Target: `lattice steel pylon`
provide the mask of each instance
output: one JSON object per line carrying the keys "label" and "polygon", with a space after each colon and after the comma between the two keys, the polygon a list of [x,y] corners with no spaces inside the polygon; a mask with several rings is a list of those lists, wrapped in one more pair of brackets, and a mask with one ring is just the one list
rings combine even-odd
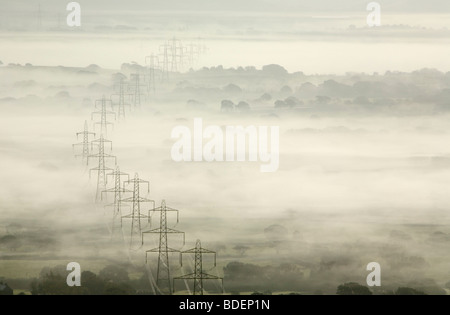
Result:
{"label": "lattice steel pylon", "polygon": [[162,49],[162,59],[161,78],[161,82],[167,82],[169,79],[169,52],[170,46],[167,42],[163,45],[159,47],[161,53],[161,47]]}
{"label": "lattice steel pylon", "polygon": [[171,72],[179,72],[177,71],[183,70],[184,64],[184,55],[185,49],[182,44],[180,40],[177,40],[174,36],[169,42],[170,52]]}
{"label": "lattice steel pylon", "polygon": [[99,116],[100,114],[100,121],[98,122],[94,122],[94,131],[96,125],[100,124],[100,133],[104,135],[107,135],[107,126],[109,125],[113,125],[113,123],[108,121],[107,120],[107,116],[110,115],[114,115],[114,118],[116,118],[116,114],[114,111],[110,111],[106,109],[107,104],[109,104],[112,109],[112,104],[111,100],[107,100],[104,95],[101,100],[96,100],[95,103],[95,108],[100,109],[99,111],[91,113],[91,120],[93,120],[94,115],[98,114]]}
{"label": "lattice steel pylon", "polygon": [[199,58],[200,53],[197,45],[191,42],[192,43],[188,44],[188,63],[190,68],[194,67],[194,65]]}
{"label": "lattice steel pylon", "polygon": [[160,211],[160,227],[158,228],[142,232],[142,243],[144,243],[144,234],[149,233],[155,234],[159,234],[159,244],[158,248],[151,249],[146,251],[146,264],[147,262],[147,257],[149,252],[158,253],[157,277],[157,286],[161,289],[164,282],[167,284],[169,294],[172,294],[170,274],[169,253],[174,252],[180,252],[181,251],[168,247],[168,234],[183,234],[183,247],[185,242],[185,236],[184,232],[173,229],[168,227],[167,220],[167,212],[176,212],[177,216],[177,224],[179,221],[179,210],[171,208],[166,206],[165,200],[163,200],[160,207],[154,209],[153,211]]}
{"label": "lattice steel pylon", "polygon": [[104,139],[103,135],[100,135],[100,138],[95,140],[91,141],[91,145],[96,144],[98,145],[98,153],[96,154],[89,155],[87,159],[87,164],[89,164],[89,158],[98,158],[98,167],[90,169],[89,176],[93,170],[98,172],[97,185],[96,196],[96,200],[98,203],[101,199],[101,192],[106,189],[106,171],[113,170],[112,168],[107,167],[105,162],[105,158],[114,158],[116,164],[117,164],[117,160],[116,156],[109,154],[105,153],[105,148],[104,146],[105,142],[109,142],[111,145],[111,151],[112,149],[112,141]]}
{"label": "lattice steel pylon", "polygon": [[[141,239],[141,220],[144,218],[148,218],[151,216],[141,213],[141,203],[146,202],[153,202],[153,210],[154,208],[154,201],[146,198],[140,197],[141,184],[147,184],[147,193],[151,192],[150,191],[149,186],[149,182],[144,180],[140,179],[137,173],[135,173],[134,179],[124,181],[123,186],[124,190],[126,185],[133,184],[132,197],[121,199],[121,202],[132,202],[132,209],[131,213],[122,217],[123,218],[131,218],[132,222],[131,223],[130,249],[138,249],[142,246]],[[148,214],[151,210],[149,208]]]}
{"label": "lattice steel pylon", "polygon": [[133,82],[130,86],[131,89],[132,87],[133,100],[133,104],[135,109],[141,106],[141,96],[146,94],[141,94],[141,87],[143,87],[147,88],[147,86],[145,85],[141,85],[140,79],[140,75],[139,73],[135,73],[130,75],[130,81]]}
{"label": "lattice steel pylon", "polygon": [[112,207],[113,211],[111,231],[111,239],[117,235],[123,238],[122,221],[122,212],[121,210],[122,206],[121,202],[122,198],[122,194],[130,191],[122,188],[121,183],[122,183],[121,178],[125,175],[129,181],[129,174],[120,171],[118,165],[113,172],[106,174],[106,179],[108,176],[112,176],[114,181],[114,187],[102,191],[102,200],[103,198],[103,194],[114,193],[114,201],[110,204],[104,206],[107,207]]}
{"label": "lattice steel pylon", "polygon": [[147,77],[147,88],[148,92],[156,93],[156,70],[159,70],[159,60],[157,55],[151,54],[150,56],[146,56],[145,61],[147,65],[148,73],[146,77]]}
{"label": "lattice steel pylon", "polygon": [[85,131],[76,133],[77,138],[77,140],[79,135],[83,135],[83,141],[79,143],[73,144],[72,147],[74,148],[75,146],[82,145],[82,154],[80,155],[75,155],[76,157],[80,156],[82,157],[82,161],[85,161],[88,157],[90,153],[89,144],[89,136],[92,135],[95,137],[95,133],[91,132],[88,131],[88,124],[86,120],[84,126],[84,130]]}
{"label": "lattice steel pylon", "polygon": [[133,95],[131,94],[125,94],[125,86],[124,79],[120,77],[117,87],[114,88],[118,88],[118,94],[112,94],[110,97],[113,109],[116,104],[118,107],[118,111],[117,115],[119,120],[122,119],[120,118],[125,119],[125,105],[129,105],[130,107],[130,104],[125,102],[125,96],[131,97]]}
{"label": "lattice steel pylon", "polygon": [[173,279],[173,287],[175,293],[175,280],[194,280],[193,295],[203,295],[203,280],[222,280],[222,291],[223,289],[223,278],[211,275],[203,271],[203,254],[214,254],[214,268],[216,265],[216,252],[206,249],[201,247],[201,242],[197,239],[195,248],[180,252],[180,263],[182,266],[182,255],[187,253],[194,254],[195,258],[194,267],[194,272],[189,274],[184,275]]}

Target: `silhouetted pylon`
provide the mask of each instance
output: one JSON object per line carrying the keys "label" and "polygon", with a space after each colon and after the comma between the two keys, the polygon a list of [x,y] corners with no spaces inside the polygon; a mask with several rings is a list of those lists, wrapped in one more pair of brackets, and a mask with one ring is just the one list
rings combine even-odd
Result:
{"label": "silhouetted pylon", "polygon": [[159,60],[157,56],[153,54],[150,54],[152,55],[146,57],[146,64],[148,65],[147,84],[147,88],[148,92],[156,93],[156,72],[159,68]]}
{"label": "silhouetted pylon", "polygon": [[118,94],[112,94],[111,97],[111,101],[113,106],[113,108],[116,104],[118,108],[118,119],[125,119],[125,105],[127,105],[131,106],[130,104],[125,102],[125,96],[131,97],[133,95],[131,94],[125,94],[125,83],[123,78],[120,78],[117,86],[118,92]]}
{"label": "silhouetted pylon", "polygon": [[169,55],[170,45],[167,43],[163,44],[165,45],[160,46],[160,50],[162,57],[161,80],[163,82],[167,82],[169,79]]}
{"label": "silhouetted pylon", "polygon": [[108,176],[112,176],[114,183],[114,187],[102,191],[102,200],[103,198],[103,193],[107,194],[108,193],[114,193],[114,201],[110,204],[104,206],[107,207],[112,207],[113,211],[111,233],[111,238],[118,235],[123,239],[122,220],[122,212],[121,210],[122,206],[121,202],[122,198],[122,194],[130,191],[123,188],[121,184],[122,182],[121,178],[126,177],[129,181],[129,174],[121,172],[118,166],[113,172],[106,174],[106,178],[108,179]]}
{"label": "silhouetted pylon", "polygon": [[171,72],[177,72],[183,70],[184,64],[184,57],[185,49],[182,45],[180,40],[178,40],[174,37],[169,41],[170,53]]}
{"label": "silhouetted pylon", "polygon": [[130,214],[123,216],[123,218],[131,218],[131,226],[130,245],[130,249],[137,249],[142,246],[141,239],[141,220],[144,218],[149,218],[149,215],[143,214],[141,212],[141,203],[146,202],[152,202],[154,207],[154,201],[146,198],[140,197],[141,184],[147,184],[147,194],[150,191],[149,186],[149,182],[144,180],[140,179],[137,173],[135,173],[134,179],[124,181],[123,186],[124,190],[126,185],[133,184],[132,197],[122,199],[121,202],[128,202],[132,203],[132,209]]}
{"label": "silhouetted pylon", "polygon": [[174,278],[173,281],[174,293],[175,291],[175,280],[194,280],[193,295],[203,295],[204,290],[203,287],[203,280],[222,280],[222,291],[223,289],[223,278],[208,274],[203,271],[203,254],[214,254],[214,268],[216,265],[216,252],[206,249],[201,247],[201,242],[197,239],[195,248],[180,252],[180,263],[182,266],[182,255],[187,253],[194,254],[195,258],[194,265],[194,272],[189,274]]}
{"label": "silhouetted pylon", "polygon": [[158,248],[151,249],[146,251],[146,264],[147,262],[147,256],[149,252],[158,252],[157,279],[157,285],[161,291],[163,283],[167,283],[168,293],[172,294],[170,273],[169,254],[171,252],[179,252],[179,250],[173,249],[168,246],[168,234],[183,234],[183,247],[185,242],[185,236],[184,232],[173,229],[168,227],[167,218],[167,212],[176,212],[177,216],[177,224],[179,221],[179,210],[171,208],[166,206],[165,200],[163,200],[160,206],[152,211],[160,211],[160,227],[158,228],[142,232],[142,244],[144,241],[144,234],[146,233],[159,234],[159,244]]}
{"label": "silhouetted pylon", "polygon": [[74,147],[80,145],[82,146],[82,154],[80,155],[75,155],[76,157],[81,156],[83,161],[87,159],[90,153],[89,144],[89,136],[92,135],[95,137],[95,133],[91,132],[88,131],[88,125],[86,120],[84,126],[84,130],[85,131],[76,133],[77,138],[78,140],[79,135],[83,135],[83,141],[72,145]]}
{"label": "silhouetted pylon", "polygon": [[103,138],[103,135],[100,135],[100,138],[95,140],[91,141],[91,144],[97,144],[98,148],[98,153],[89,155],[87,161],[87,165],[89,162],[89,158],[98,158],[98,167],[90,169],[89,175],[93,170],[98,172],[97,182],[96,199],[97,202],[101,200],[101,192],[106,189],[106,171],[113,170],[112,168],[106,166],[105,159],[108,158],[114,158],[116,164],[117,164],[117,160],[116,156],[109,154],[105,153],[105,143],[107,142],[111,144],[111,150],[112,148],[112,141]]}
{"label": "silhouetted pylon", "polygon": [[130,75],[130,81],[133,83],[129,86],[132,90],[133,98],[133,102],[134,108],[140,107],[141,105],[141,96],[146,94],[142,94],[141,89],[141,87],[146,87],[145,85],[141,85],[140,74],[136,73]]}
{"label": "silhouetted pylon", "polygon": [[94,128],[95,130],[95,125],[100,125],[100,133],[104,135],[107,135],[107,126],[109,125],[113,125],[113,123],[108,121],[107,120],[107,116],[110,115],[114,115],[114,119],[116,117],[116,113],[113,111],[108,111],[106,107],[108,103],[111,109],[112,108],[112,104],[111,100],[107,100],[104,95],[101,100],[96,100],[95,103],[95,108],[100,110],[96,112],[92,112],[91,115],[91,120],[93,120],[94,115],[98,114],[99,116],[100,114],[100,121],[98,122],[94,122]]}

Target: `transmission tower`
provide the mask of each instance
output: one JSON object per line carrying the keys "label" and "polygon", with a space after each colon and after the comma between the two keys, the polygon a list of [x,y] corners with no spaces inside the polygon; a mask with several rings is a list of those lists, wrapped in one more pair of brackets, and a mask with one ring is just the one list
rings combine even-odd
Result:
{"label": "transmission tower", "polygon": [[216,265],[216,252],[206,249],[201,247],[201,242],[197,239],[195,248],[188,250],[180,252],[180,263],[182,266],[182,254],[194,254],[195,258],[194,268],[194,272],[189,274],[174,278],[173,281],[174,293],[175,291],[175,280],[194,280],[194,284],[193,295],[203,295],[203,280],[222,280],[222,290],[223,288],[223,278],[211,275],[203,271],[202,254],[214,254],[214,268]]}
{"label": "transmission tower", "polygon": [[80,155],[75,155],[76,157],[81,156],[83,161],[87,159],[90,153],[89,146],[89,136],[92,135],[95,137],[95,133],[91,132],[88,131],[88,125],[86,120],[84,126],[84,130],[85,131],[76,133],[77,139],[79,138],[79,135],[83,135],[83,141],[72,145],[73,147],[81,145],[82,147],[82,154]]}
{"label": "transmission tower", "polygon": [[133,82],[132,87],[131,85],[133,96],[133,104],[135,109],[141,105],[141,95],[146,95],[141,93],[141,87],[148,87],[145,85],[141,85],[140,78],[140,74],[136,73],[130,75],[130,81]]}
{"label": "transmission tower", "polygon": [[200,38],[197,38],[197,42],[199,54],[206,54],[208,51],[208,49],[205,43],[204,39]]}
{"label": "transmission tower", "polygon": [[178,72],[178,71],[183,69],[184,64],[183,60],[184,58],[184,53],[185,51],[183,46],[182,45],[180,40],[177,40],[174,36],[169,42],[170,52],[171,72]]}
{"label": "transmission tower", "polygon": [[91,141],[91,144],[97,144],[98,148],[98,153],[96,154],[89,155],[87,159],[87,165],[89,162],[89,158],[98,158],[98,167],[90,169],[90,176],[92,171],[97,171],[98,176],[97,180],[96,201],[100,201],[101,197],[101,192],[106,190],[106,171],[113,170],[113,169],[106,166],[105,159],[108,158],[114,158],[116,165],[117,163],[117,157],[110,154],[105,153],[105,143],[111,143],[111,151],[112,149],[112,141],[104,139],[102,134],[99,139]]}
{"label": "transmission tower", "polygon": [[121,202],[128,202],[132,203],[132,210],[130,214],[123,216],[123,218],[131,218],[132,222],[131,223],[130,249],[138,249],[142,244],[137,243],[137,241],[141,242],[141,219],[148,218],[151,216],[141,213],[141,203],[146,202],[152,202],[154,207],[154,201],[146,198],[140,197],[141,184],[147,184],[147,194],[150,191],[149,186],[149,182],[144,180],[140,179],[137,173],[135,173],[134,179],[124,181],[123,186],[124,190],[126,185],[133,184],[132,197],[126,198],[121,200]]}
{"label": "transmission tower", "polygon": [[114,193],[114,201],[110,204],[109,204],[104,207],[112,207],[113,211],[113,215],[111,233],[111,237],[117,235],[117,232],[120,231],[120,235],[123,239],[122,226],[122,213],[121,209],[122,205],[121,202],[122,198],[122,194],[129,191],[121,187],[121,178],[126,177],[129,181],[129,174],[121,172],[118,166],[113,172],[106,174],[106,178],[108,179],[108,176],[112,176],[114,183],[114,187],[102,191],[102,200],[103,198],[103,193],[107,194],[108,193]]}
{"label": "transmission tower", "polygon": [[100,133],[103,135],[107,135],[107,126],[109,125],[113,125],[113,123],[108,121],[107,120],[107,116],[110,115],[114,115],[114,119],[116,116],[115,112],[107,110],[107,104],[109,104],[110,108],[112,108],[112,104],[111,100],[107,100],[104,95],[101,100],[96,100],[95,103],[95,108],[100,110],[92,113],[91,116],[91,120],[93,120],[94,115],[98,114],[99,116],[100,114],[100,121],[94,123],[94,128],[95,130],[95,125],[99,124],[100,126]]}
{"label": "transmission tower", "polygon": [[151,92],[155,93],[156,91],[156,70],[159,70],[159,60],[157,56],[153,54],[150,54],[152,55],[146,57],[145,61],[148,66],[148,71],[147,78],[148,76],[147,83],[147,88],[149,92]]}
{"label": "transmission tower", "polygon": [[[131,98],[132,94],[125,94],[125,86],[124,79],[120,78],[117,88],[115,85],[115,89],[118,89],[118,94],[112,94],[111,97],[111,102],[113,106],[116,105],[118,106],[118,119],[125,119],[125,105],[129,105],[131,104],[125,102],[125,95],[126,95]],[[113,100],[117,100],[118,99],[117,103]]]}
{"label": "transmission tower", "polygon": [[188,59],[189,67],[193,67],[195,63],[199,58],[199,46],[191,42],[192,43],[188,44]]}
{"label": "transmission tower", "polygon": [[171,48],[171,46],[167,43],[163,44],[165,45],[160,46],[160,53],[162,49],[162,58],[161,81],[163,82],[167,82],[169,79],[169,51]]}
{"label": "transmission tower", "polygon": [[144,234],[147,233],[159,234],[159,244],[158,248],[151,249],[146,251],[146,264],[147,262],[147,256],[149,252],[153,253],[157,252],[159,254],[158,258],[157,273],[157,286],[161,288],[162,284],[166,282],[169,294],[172,294],[170,275],[169,253],[178,252],[180,251],[178,250],[168,247],[168,234],[183,234],[183,247],[185,242],[185,233],[171,228],[168,228],[167,223],[167,212],[176,212],[177,216],[177,224],[179,221],[179,210],[167,207],[164,199],[159,207],[153,210],[160,212],[160,227],[158,228],[142,232],[142,244],[143,242]]}

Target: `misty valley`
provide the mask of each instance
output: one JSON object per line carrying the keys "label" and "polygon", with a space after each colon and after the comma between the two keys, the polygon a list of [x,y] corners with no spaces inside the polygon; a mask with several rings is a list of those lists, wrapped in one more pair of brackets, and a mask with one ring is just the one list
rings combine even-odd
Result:
{"label": "misty valley", "polygon": [[[150,181],[150,198],[158,201],[163,198],[180,210],[180,223],[176,226],[188,235],[186,248],[197,238],[219,253],[215,275],[223,276],[225,292],[246,294],[253,293],[335,294],[339,286],[348,283],[365,284],[367,263],[375,261],[381,264],[381,287],[370,288],[376,294],[388,294],[404,287],[428,293],[446,294],[449,279],[445,276],[449,242],[446,183],[450,154],[442,144],[448,142],[446,90],[450,82],[448,74],[426,69],[410,73],[388,73],[384,75],[319,76],[288,72],[278,65],[268,65],[259,70],[250,67],[246,70],[210,68],[173,75],[173,82],[160,84],[158,93],[150,94],[139,108],[127,107],[124,121],[114,121],[115,127],[107,132],[114,144],[111,153],[117,156],[122,170],[132,170]],[[14,82],[2,85],[2,163],[9,166],[2,175],[8,184],[2,191],[1,267],[3,279],[16,288],[29,292],[32,284],[35,291],[52,279],[45,278],[50,270],[53,277],[67,277],[65,266],[70,260],[80,263],[82,272],[92,273],[91,292],[131,292],[152,293],[148,278],[154,270],[156,256],[149,255],[150,264],[146,267],[139,252],[126,253],[129,239],[129,221],[123,221],[124,242],[111,242],[111,210],[95,202],[95,176],[88,177],[89,165],[73,156],[74,134],[94,109],[95,100],[117,85],[117,79],[146,68],[125,63],[118,70],[104,69],[94,65],[83,68],[25,66],[13,64],[1,66],[2,76],[14,78]],[[279,170],[261,174],[258,164],[247,161],[223,163],[209,162],[186,163],[173,160],[170,153],[177,140],[171,137],[175,126],[189,126],[198,117],[216,126],[279,126]],[[235,104],[244,99],[250,106],[246,111],[222,109],[223,98]],[[216,283],[205,284],[205,291],[222,292]],[[173,262],[171,271],[174,276],[183,273],[182,267]],[[150,220],[142,219],[143,230],[151,227]],[[62,292],[72,290],[63,283]],[[177,261],[177,254],[171,254],[171,261]],[[158,238],[153,238],[154,247],[158,247]],[[91,275],[82,273],[81,280]]]}
{"label": "misty valley", "polygon": [[130,0],[125,4],[101,0],[68,5],[54,0],[43,0],[33,5],[20,0],[2,3],[0,14],[0,150],[1,178],[0,201],[0,295],[253,295],[257,297],[225,297],[226,304],[181,297],[176,307],[211,312],[217,309],[268,308],[271,295],[450,295],[450,217],[449,213],[450,153],[450,85],[449,4],[444,1],[423,2],[418,0],[362,3],[354,0],[334,1],[172,1]]}

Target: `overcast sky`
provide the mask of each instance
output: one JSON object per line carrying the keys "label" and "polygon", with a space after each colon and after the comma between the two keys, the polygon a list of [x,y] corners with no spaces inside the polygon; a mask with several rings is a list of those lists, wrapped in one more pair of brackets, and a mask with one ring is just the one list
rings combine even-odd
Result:
{"label": "overcast sky", "polygon": [[[79,1],[82,7],[93,8],[113,9],[120,10],[193,10],[197,11],[202,10],[226,10],[249,11],[290,11],[294,10],[303,11],[334,11],[332,12],[364,11],[366,6],[371,1],[365,0],[342,0],[340,1],[330,0],[247,0],[243,1],[239,0],[193,0],[189,1],[177,0],[155,1],[157,0],[130,0],[126,1],[110,0],[105,0],[83,1]],[[450,2],[445,0],[430,0],[426,1],[420,0],[378,0],[384,10],[394,12],[421,12],[448,13],[450,10]],[[2,11],[6,12],[12,9],[20,9],[25,10],[38,5],[56,8],[71,1],[49,0],[37,0],[32,1],[22,0],[14,1],[8,0],[2,2]]]}

